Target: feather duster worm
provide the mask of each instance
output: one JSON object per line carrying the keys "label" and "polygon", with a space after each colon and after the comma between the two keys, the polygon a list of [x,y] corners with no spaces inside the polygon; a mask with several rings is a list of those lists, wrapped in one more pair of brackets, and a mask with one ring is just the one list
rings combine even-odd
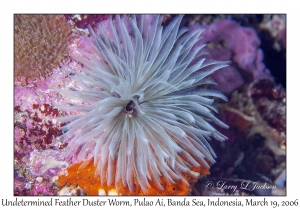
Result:
{"label": "feather duster worm", "polygon": [[73,56],[76,60],[84,65],[82,73],[74,72],[73,80],[77,81],[80,85],[76,88],[71,90],[60,90],[63,95],[76,97],[88,102],[88,105],[59,107],[67,111],[75,110],[84,113],[67,116],[57,120],[70,123],[65,126],[66,132],[62,137],[64,141],[69,142],[67,149],[71,155],[76,155],[80,161],[93,157],[93,164],[101,186],[114,186],[118,192],[124,187],[134,194],[138,188],[145,194],[154,186],[162,192],[166,186],[162,181],[174,184],[179,181],[188,184],[188,177],[193,176],[199,177],[199,173],[195,174],[192,169],[201,167],[206,170],[214,161],[215,154],[207,141],[212,137],[223,142],[227,138],[216,130],[210,123],[227,128],[225,124],[218,120],[210,111],[217,111],[212,104],[214,100],[208,97],[216,97],[226,100],[226,97],[217,91],[200,88],[201,86],[215,82],[206,77],[220,68],[227,66],[225,62],[207,61],[203,58],[205,45],[194,45],[200,38],[201,30],[190,31],[186,28],[179,28],[182,16],[175,17],[164,29],[161,25],[164,16],[155,15],[151,16],[142,15],[138,16],[117,16],[114,20],[110,17],[107,21],[100,22],[96,30],[89,29],[91,37],[87,48],[79,50],[79,54]]}

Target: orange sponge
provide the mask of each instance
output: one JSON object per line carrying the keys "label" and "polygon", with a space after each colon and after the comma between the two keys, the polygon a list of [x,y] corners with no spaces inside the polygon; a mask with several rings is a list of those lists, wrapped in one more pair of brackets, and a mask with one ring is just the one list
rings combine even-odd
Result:
{"label": "orange sponge", "polygon": [[[190,192],[191,186],[200,178],[210,173],[206,167],[191,168],[192,174],[188,173],[184,173],[183,175],[186,181],[182,180],[176,181],[176,184],[171,183],[163,176],[160,177],[160,182],[164,190],[162,190],[156,185],[154,181],[148,180],[150,187],[148,188],[146,193],[143,192],[139,185],[137,180],[134,177],[135,190],[131,192],[129,188],[124,186],[121,180],[117,183],[107,186],[106,181],[101,185],[100,177],[96,172],[96,167],[93,163],[94,158],[71,165],[67,168],[64,174],[59,176],[58,183],[59,186],[63,186],[68,183],[72,185],[77,185],[85,190],[88,195],[188,195]],[[117,160],[113,163],[116,164]]]}

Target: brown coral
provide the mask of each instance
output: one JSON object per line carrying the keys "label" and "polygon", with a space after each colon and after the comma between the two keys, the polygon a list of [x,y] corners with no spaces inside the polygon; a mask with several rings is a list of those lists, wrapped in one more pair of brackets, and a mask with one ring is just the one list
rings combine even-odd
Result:
{"label": "brown coral", "polygon": [[51,74],[51,69],[58,67],[62,59],[68,55],[69,40],[71,32],[70,25],[67,23],[62,15],[21,15],[19,14],[14,16],[14,65],[15,77],[22,76],[31,79],[44,77]]}

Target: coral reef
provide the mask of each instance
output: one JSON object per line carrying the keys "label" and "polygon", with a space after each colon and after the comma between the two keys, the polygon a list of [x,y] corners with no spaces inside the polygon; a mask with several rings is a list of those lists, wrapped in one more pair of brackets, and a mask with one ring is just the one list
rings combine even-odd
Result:
{"label": "coral reef", "polygon": [[268,124],[271,127],[276,129],[278,131],[283,133],[284,137],[286,132],[286,96],[285,89],[281,85],[277,85],[269,80],[260,80],[252,85],[250,91],[250,95],[253,100],[253,102],[257,108],[258,111],[262,117]]}
{"label": "coral reef", "polygon": [[286,14],[263,14],[259,16],[259,20],[257,20],[258,15],[232,15],[232,19],[233,19],[245,26],[251,27],[255,29],[261,41],[261,45],[260,47],[264,53],[264,62],[267,68],[271,71],[272,75],[277,83],[281,84],[285,89],[286,85]]}
{"label": "coral reef", "polygon": [[53,68],[57,68],[62,60],[68,55],[69,39],[71,34],[71,30],[70,26],[61,15],[24,15],[18,14],[14,16],[14,67],[15,77],[21,76],[30,79],[40,78],[51,74]]}
{"label": "coral reef", "polygon": [[[266,67],[271,73],[273,78],[276,82],[281,84],[285,89],[286,85],[285,77],[286,71],[286,14],[240,14],[202,15],[196,14],[194,15],[187,15],[184,21],[186,26],[193,27],[197,27],[200,25],[208,28],[215,24],[219,21],[225,21],[235,23],[237,27],[235,27],[235,31],[239,34],[246,28],[250,29],[250,28],[254,29],[259,38],[261,43],[260,48],[264,53],[264,57],[263,61]],[[234,28],[228,28],[219,31],[221,36],[227,34],[231,34],[230,30]],[[240,72],[248,84],[253,81],[249,78],[251,75],[247,76]],[[218,50],[225,48],[223,40],[221,43],[213,43],[218,45]],[[249,41],[253,40],[253,38],[249,39],[244,39],[244,43],[236,41],[238,43],[242,46],[246,43],[250,43]],[[238,76],[237,80],[242,83]],[[224,84],[223,89],[224,87],[226,91],[226,87]],[[215,73],[220,75],[220,72]],[[224,40],[227,38],[223,36]],[[232,88],[228,88],[227,89],[232,90]],[[232,34],[233,36],[236,34],[232,33]],[[222,75],[226,77],[226,74]],[[238,84],[234,86],[238,87]],[[238,28],[240,30],[236,30]],[[239,74],[235,74],[236,76]],[[236,70],[240,71],[239,69]]]}
{"label": "coral reef", "polygon": [[[56,141],[56,138],[61,135],[61,125],[52,121],[53,117],[64,115],[63,113],[51,105],[55,101],[61,100],[59,95],[51,88],[69,82],[65,77],[66,75],[58,69],[53,69],[53,77],[48,77],[45,79],[33,81],[29,80],[21,81],[15,80],[15,90],[14,101],[15,105],[14,110],[14,156],[15,178],[15,195],[39,195],[37,194],[51,195],[56,194],[56,184],[53,178],[60,169],[56,169],[56,171],[44,171],[43,174],[40,170],[45,164],[48,157],[52,156],[61,161],[59,150],[63,149],[66,145]],[[36,178],[42,175],[43,180],[37,183]]]}
{"label": "coral reef", "polygon": [[69,15],[64,15],[66,19],[70,21],[72,25],[78,28],[79,29],[87,29],[88,26],[91,26],[92,28],[96,28],[95,27],[100,21],[105,20],[108,18],[108,15],[104,14],[81,14],[73,15],[67,14]]}
{"label": "coral reef", "polygon": [[[69,142],[62,141],[59,135],[66,132],[61,128],[66,125],[53,118],[74,115],[82,115],[85,111],[75,108],[82,105],[90,107],[91,103],[84,98],[78,99],[73,96],[63,96],[57,93],[68,89],[73,91],[83,87],[81,82],[73,78],[83,73],[86,65],[76,62],[75,58],[87,59],[81,53],[91,54],[95,52],[90,47],[90,38],[82,38],[93,35],[86,29],[89,24],[98,33],[96,25],[100,22],[105,25],[109,15],[66,15],[62,16],[52,15],[15,15],[15,22],[15,52],[14,119],[14,195],[132,195],[136,194],[159,195],[285,195],[286,168],[286,123],[285,62],[286,24],[285,15],[185,15],[180,26],[182,31],[186,25],[191,30],[205,29],[197,46],[207,44],[205,56],[210,59],[228,61],[229,66],[214,73],[213,77],[220,85],[211,87],[228,95],[229,103],[225,104],[217,102],[218,118],[230,126],[230,129],[217,129],[229,138],[223,143],[213,140],[209,142],[217,155],[216,162],[209,168],[191,168],[194,177],[187,173],[182,174],[187,182],[177,181],[173,184],[163,176],[159,177],[164,189],[163,191],[150,181],[152,187],[145,192],[140,188],[136,176],[133,181],[137,187],[135,192],[123,184],[107,186],[100,176],[94,173],[97,169],[91,158],[83,164],[79,157],[65,158]],[[57,58],[50,53],[53,63],[48,65],[40,61],[41,56],[46,56],[48,51],[40,51],[36,58],[25,50],[29,45],[19,40],[29,40],[31,36],[39,36],[41,30],[50,30],[47,21],[59,28],[54,37],[60,36],[61,53],[53,50],[53,45],[49,43],[43,47],[57,54]],[[258,182],[277,187],[276,189],[264,190],[233,190],[216,188],[208,189],[206,184],[210,181],[215,184],[219,181],[225,181],[229,185],[240,185],[244,182],[254,183]],[[167,27],[177,15],[166,15],[162,21],[162,26]],[[38,23],[22,24],[33,17],[40,18]],[[62,61],[70,48],[71,57]],[[64,106],[71,106],[72,110],[62,111]],[[131,111],[133,103],[128,103],[127,111]],[[38,48],[31,48],[31,53],[37,53]],[[109,28],[106,24],[105,32],[109,32]],[[92,59],[101,59],[98,55]],[[29,44],[38,43],[32,40]],[[23,49],[20,44],[25,44]],[[110,42],[112,37],[108,35]]]}
{"label": "coral reef", "polygon": [[262,41],[262,45],[266,40],[270,48],[272,48],[278,52],[285,49],[286,47],[286,15],[284,14],[270,14],[252,15],[248,14],[250,15],[231,15],[231,18],[236,21],[240,23],[241,25],[250,27],[254,28],[257,32],[258,35]]}
{"label": "coral reef", "polygon": [[273,79],[269,71],[262,62],[263,58],[263,51],[259,48],[260,44],[260,41],[255,31],[250,28],[242,27],[235,22],[230,20],[220,20],[210,25],[194,25],[190,28],[201,28],[205,29],[202,35],[203,39],[199,40],[198,44],[200,45],[205,43],[209,44],[207,49],[208,53],[207,58],[211,58],[217,60],[231,61],[230,66],[225,68],[224,71],[214,72],[213,77],[219,85],[216,88],[224,93],[229,93],[233,90],[243,85],[245,81],[249,82],[264,79]]}
{"label": "coral reef", "polygon": [[263,20],[259,27],[261,29],[260,33],[262,33],[262,31],[268,31],[271,36],[273,39],[273,43],[272,47],[278,52],[282,50],[282,49],[286,49],[286,16],[284,15],[265,15]]}
{"label": "coral reef", "polygon": [[[66,14],[68,15],[64,15],[67,21],[68,20],[71,24],[71,25],[75,27],[80,30],[87,30],[88,26],[89,26],[94,29],[96,29],[99,22],[108,19],[109,15],[105,14],[74,14],[76,15]],[[162,25],[167,25],[171,20],[171,19],[175,17],[175,15],[165,15],[163,21],[162,20]]]}
{"label": "coral reef", "polygon": [[[227,185],[234,184],[240,187],[242,183],[250,183],[248,189],[242,190],[235,192],[228,190],[216,191],[220,194],[237,195],[245,194],[246,195],[271,195],[276,194],[285,195],[286,151],[286,138],[285,134],[286,126],[286,95],[285,90],[281,87],[268,80],[260,80],[249,85],[245,85],[242,90],[233,92],[228,103],[220,105],[220,119],[224,120],[231,128],[227,131],[222,131],[229,137],[229,141],[222,143],[221,145],[216,142],[211,142],[217,154],[223,154],[217,158],[217,163],[212,166],[211,171],[211,175],[200,181],[195,185],[200,195],[209,195],[215,192],[217,188],[210,190],[205,189],[205,185],[208,180],[214,182],[215,186],[221,180],[226,181]],[[266,190],[249,190],[254,187],[254,183],[265,183],[272,188]]]}

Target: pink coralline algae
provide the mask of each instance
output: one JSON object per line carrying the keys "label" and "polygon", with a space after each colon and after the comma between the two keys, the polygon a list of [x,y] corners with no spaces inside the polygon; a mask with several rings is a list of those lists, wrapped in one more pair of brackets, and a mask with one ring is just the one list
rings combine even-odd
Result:
{"label": "pink coralline algae", "polygon": [[63,151],[68,144],[62,143],[58,138],[62,133],[61,127],[64,125],[52,120],[57,117],[63,116],[68,114],[54,107],[57,104],[65,105],[70,103],[75,104],[79,101],[67,98],[63,98],[57,93],[56,89],[62,89],[69,85],[71,87],[75,84],[68,78],[71,67],[80,71],[81,65],[75,62],[64,63],[64,67],[60,69],[53,69],[53,74],[43,79],[29,80],[25,78],[21,78],[15,79],[14,86],[14,148],[14,166],[15,170],[14,183],[14,195],[53,195],[57,193],[57,187],[55,178],[60,170],[66,167],[68,164],[64,158]]}
{"label": "pink coralline algae", "polygon": [[66,73],[60,70],[56,69],[53,71],[53,75],[41,80],[25,80],[24,78],[20,80],[15,80],[14,111],[14,144],[15,188],[14,195],[36,195],[40,194],[47,195],[51,195],[55,194],[55,183],[52,182],[52,178],[56,173],[57,171],[44,170],[43,180],[39,182],[35,180],[41,174],[41,168],[49,156],[53,156],[60,160],[57,154],[58,151],[66,146],[56,141],[56,138],[62,134],[61,129],[61,125],[51,120],[55,117],[61,116],[63,113],[56,108],[53,107],[53,102],[62,101],[61,97],[53,89],[56,87],[69,82],[65,77]]}
{"label": "pink coralline algae", "polygon": [[198,43],[199,45],[204,43],[208,44],[207,51],[208,51],[207,58],[218,60],[225,60],[230,61],[230,66],[225,68],[221,71],[213,73],[213,77],[218,84],[217,89],[224,93],[228,93],[244,84],[246,82],[256,81],[262,79],[273,79],[269,71],[265,66],[263,62],[263,51],[259,48],[260,44],[260,41],[255,31],[251,28],[243,27],[231,20],[221,20],[210,25],[193,25],[192,28],[196,28],[200,27],[205,29],[202,35],[203,37]]}

